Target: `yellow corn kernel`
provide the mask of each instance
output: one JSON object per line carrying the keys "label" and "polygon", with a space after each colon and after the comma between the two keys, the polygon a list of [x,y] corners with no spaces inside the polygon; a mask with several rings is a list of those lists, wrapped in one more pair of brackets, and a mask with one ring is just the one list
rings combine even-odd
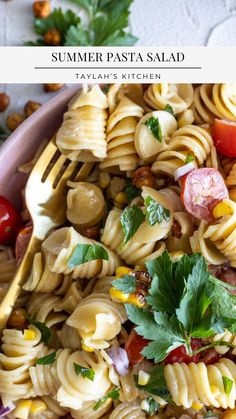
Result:
{"label": "yellow corn kernel", "polygon": [[82,349],[86,351],[87,352],[94,352],[94,348],[90,347],[86,345],[82,342]]}
{"label": "yellow corn kernel", "polygon": [[225,215],[231,215],[232,213],[232,211],[228,204],[226,202],[222,201],[215,206],[213,210],[213,215],[215,218],[219,218]]}
{"label": "yellow corn kernel", "polygon": [[135,293],[132,293],[131,295],[130,293],[126,301],[127,303],[132,304],[140,308],[144,307],[145,303],[145,301],[143,301],[143,302],[139,300],[139,299]]}
{"label": "yellow corn kernel", "polygon": [[137,271],[145,271],[146,273],[146,269],[145,265],[136,265],[134,268],[135,273]]}
{"label": "yellow corn kernel", "polygon": [[142,370],[140,370],[138,374],[138,384],[142,386],[148,385],[146,384],[149,382],[150,378],[150,374]]}
{"label": "yellow corn kernel", "polygon": [[201,410],[203,408],[203,404],[199,403],[197,403],[193,402],[191,407],[193,408],[191,409],[197,410]]}
{"label": "yellow corn kernel", "polygon": [[124,275],[128,275],[132,273],[132,269],[124,266],[121,266],[117,268],[115,272],[115,275],[118,277],[123,277]]}
{"label": "yellow corn kernel", "polygon": [[30,408],[32,401],[30,400],[24,400],[20,401],[17,405],[17,408],[23,409],[28,408]]}
{"label": "yellow corn kernel", "polygon": [[125,193],[123,192],[118,192],[115,197],[115,202],[118,204],[122,205],[126,203],[127,203],[127,198]]}
{"label": "yellow corn kernel", "polygon": [[38,414],[47,409],[47,405],[41,400],[40,400],[34,399],[36,400],[33,400],[30,406],[30,412],[35,415]]}
{"label": "yellow corn kernel", "polygon": [[17,407],[14,410],[14,417],[20,419],[24,419],[28,418],[31,404],[31,400],[23,400],[17,403]]}
{"label": "yellow corn kernel", "polygon": [[24,339],[27,340],[34,340],[36,337],[36,332],[32,329],[28,329],[24,330]]}
{"label": "yellow corn kernel", "polygon": [[126,302],[128,299],[130,295],[128,294],[126,294],[119,290],[113,287],[111,287],[109,291],[110,295],[112,300],[120,302]]}

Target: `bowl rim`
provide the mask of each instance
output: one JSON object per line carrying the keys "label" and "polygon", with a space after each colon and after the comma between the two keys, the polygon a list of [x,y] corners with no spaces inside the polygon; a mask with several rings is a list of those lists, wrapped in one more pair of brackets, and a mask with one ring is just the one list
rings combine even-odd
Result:
{"label": "bowl rim", "polygon": [[81,83],[71,86],[67,87],[46,102],[36,111],[23,121],[16,130],[12,132],[6,140],[1,144],[0,149],[0,155],[8,152],[14,145],[18,141],[19,137],[23,137],[25,131],[27,131],[31,126],[33,124],[45,114],[45,113],[50,112],[50,108],[57,102],[61,100],[66,100],[66,98],[70,99],[73,93],[75,94],[82,87]]}

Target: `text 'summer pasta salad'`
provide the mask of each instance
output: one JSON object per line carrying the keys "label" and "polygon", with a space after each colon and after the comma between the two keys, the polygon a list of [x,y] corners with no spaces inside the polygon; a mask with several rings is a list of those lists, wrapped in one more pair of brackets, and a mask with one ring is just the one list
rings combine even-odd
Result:
{"label": "text 'summer pasta salad'", "polygon": [[[236,83],[230,84],[176,84],[85,86],[70,102],[63,121],[54,138],[58,150],[70,161],[85,163],[82,178],[71,178],[67,183],[66,208],[66,222],[50,231],[33,258],[33,263],[2,335],[0,359],[0,416],[19,419],[40,418],[143,419],[173,419],[236,418],[236,122]],[[4,298],[26,248],[32,229],[27,207],[20,216],[7,200],[0,197],[1,218],[0,229],[0,301]],[[33,160],[18,169],[30,173],[46,143]],[[13,251],[15,237],[17,232],[16,246]]]}

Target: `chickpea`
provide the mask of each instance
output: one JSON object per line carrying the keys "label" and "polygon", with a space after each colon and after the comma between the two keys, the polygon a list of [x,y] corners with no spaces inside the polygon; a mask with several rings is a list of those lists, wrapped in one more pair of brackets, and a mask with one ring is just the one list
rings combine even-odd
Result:
{"label": "chickpea", "polygon": [[136,187],[141,188],[142,186],[146,186],[153,187],[155,184],[155,177],[151,170],[149,166],[142,166],[133,172],[132,177],[132,182]]}
{"label": "chickpea", "polygon": [[90,239],[94,239],[94,240],[98,239],[100,230],[101,229],[97,226],[92,226],[94,227],[90,227],[80,230],[80,231],[82,235],[89,238]]}
{"label": "chickpea", "polygon": [[25,119],[24,115],[20,114],[16,112],[12,112],[14,113],[9,114],[6,120],[6,122],[7,126],[10,131],[14,131],[24,120]]}
{"label": "chickpea", "polygon": [[115,199],[116,195],[120,192],[121,192],[125,189],[126,183],[124,179],[119,177],[113,177],[113,178],[110,183],[107,189],[107,197],[113,199]]}
{"label": "chickpea", "polygon": [[64,85],[65,84],[53,83],[47,83],[49,84],[44,84],[44,91],[47,92],[55,92],[61,89]]}
{"label": "chickpea", "polygon": [[8,95],[3,92],[1,93],[0,94],[0,112],[4,112],[7,108],[10,102],[10,99]]}
{"label": "chickpea", "polygon": [[28,117],[40,107],[41,107],[41,104],[37,102],[32,101],[28,101],[25,105],[24,110],[25,116]]}
{"label": "chickpea", "polygon": [[225,419],[235,419],[236,417],[236,408],[232,409],[227,409],[225,413],[223,414],[222,418]]}
{"label": "chickpea", "polygon": [[50,2],[46,0],[45,0],[34,1],[33,6],[33,13],[36,18],[47,18],[51,11]]}
{"label": "chickpea", "polygon": [[14,308],[8,320],[7,326],[10,328],[23,328],[26,326],[27,322],[27,315],[26,310],[25,310],[22,308]]}
{"label": "chickpea", "polygon": [[61,35],[59,31],[55,29],[51,29],[47,31],[44,36],[44,40],[46,44],[52,46],[56,46],[61,45],[61,41],[62,41]]}

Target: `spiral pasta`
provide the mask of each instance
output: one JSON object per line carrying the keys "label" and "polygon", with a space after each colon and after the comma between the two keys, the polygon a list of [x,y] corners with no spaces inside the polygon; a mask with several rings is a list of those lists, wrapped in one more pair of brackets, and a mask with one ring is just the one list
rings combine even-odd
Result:
{"label": "spiral pasta", "polygon": [[193,125],[186,125],[174,132],[168,144],[167,150],[160,153],[152,166],[153,173],[163,173],[174,178],[175,174],[175,171],[185,163],[188,154],[195,158],[195,166],[203,164],[209,154],[210,154],[213,143],[211,136],[205,128]]}
{"label": "spiral pasta", "polygon": [[111,167],[118,166],[122,171],[133,170],[137,167],[138,159],[134,143],[134,135],[138,120],[143,116],[143,109],[139,106],[124,96],[110,116],[107,123],[107,140],[108,144],[107,149],[107,157],[100,165],[100,169],[107,169]]}
{"label": "spiral pasta", "polygon": [[41,337],[40,331],[35,326],[30,326],[29,331],[22,332],[21,330],[7,329],[3,330],[2,345],[2,353],[0,353],[0,391],[3,404],[6,406],[12,401],[22,398],[26,398],[34,395],[33,389],[29,374],[29,367],[34,364],[37,358],[45,353],[45,348],[43,343],[40,343]]}
{"label": "spiral pasta", "polygon": [[137,419],[144,419],[146,418],[146,414],[141,410],[140,403],[136,402],[126,402],[119,404],[113,411],[109,417],[109,419],[130,419],[128,418]]}
{"label": "spiral pasta", "polygon": [[[79,351],[71,353],[69,349],[63,349],[60,353],[57,360],[57,372],[61,385],[57,393],[57,399],[61,406],[68,407],[76,410],[81,408],[84,402],[92,401],[101,399],[105,395],[111,384],[108,375],[108,366],[98,352],[94,353],[90,353],[83,351]],[[94,380],[92,381],[82,377],[81,375],[77,375],[74,368],[74,363],[89,368],[93,368],[94,372]]]}
{"label": "spiral pasta", "polygon": [[1,301],[7,290],[10,282],[14,276],[15,273],[17,268],[16,260],[13,256],[12,252],[10,248],[4,248],[0,250],[0,301]]}
{"label": "spiral pasta", "polygon": [[192,217],[188,213],[184,212],[174,212],[174,218],[172,232],[169,236],[166,241],[167,250],[170,252],[181,251],[184,253],[191,253],[190,238],[193,233],[193,224]]}
{"label": "spiral pasta", "polygon": [[104,246],[108,254],[108,261],[104,260],[94,260],[75,267],[70,268],[67,263],[77,244],[101,244],[93,240],[90,240],[76,232],[73,227],[64,227],[53,232],[44,242],[42,246],[50,270],[53,272],[66,274],[71,272],[73,278],[90,278],[93,276],[104,276],[113,274],[119,263],[119,258],[111,251]]}
{"label": "spiral pasta", "polygon": [[88,419],[86,418],[93,419],[97,419],[104,418],[106,417],[102,415],[104,415],[109,411],[112,405],[112,399],[108,398],[106,402],[100,406],[97,410],[94,410],[94,402],[87,402],[83,403],[83,407],[81,409],[75,410],[71,409],[71,414],[72,418],[77,419]]}
{"label": "spiral pasta", "polygon": [[63,312],[58,313],[57,310],[60,311],[60,306],[61,298],[57,296],[46,293],[34,293],[31,297],[28,303],[28,312],[30,317],[40,322],[45,323],[49,328],[55,324],[63,322],[67,317]]}
{"label": "spiral pasta", "polygon": [[236,122],[236,83],[226,83],[224,84],[203,84],[195,89],[194,94],[193,110],[196,124],[201,124],[205,122],[211,124],[212,124],[214,117],[225,118]]}
{"label": "spiral pasta", "polygon": [[[188,365],[181,363],[168,364],[164,368],[164,374],[167,386],[171,394],[173,401],[179,406],[181,405],[187,408],[191,407],[194,403],[199,404],[203,404],[206,406],[223,407],[224,409],[228,408],[235,408],[235,400],[236,366],[230,359],[222,358],[219,362],[213,365],[206,365],[203,363],[196,364],[192,362]],[[227,377],[232,380],[233,383],[231,391],[227,394],[225,393],[223,381],[223,377]]]}
{"label": "spiral pasta", "polygon": [[193,100],[193,88],[191,84],[173,84],[163,83],[161,84],[153,84],[148,87],[144,94],[144,99],[149,106],[154,109],[165,109],[166,105],[170,105],[176,115],[186,110],[191,104]]}
{"label": "spiral pasta", "polygon": [[64,115],[64,120],[56,136],[56,143],[60,151],[70,159],[73,160],[86,162],[87,161],[97,161],[105,157],[107,153],[107,146],[105,132],[107,113],[106,109],[108,105],[106,96],[102,91],[98,85],[94,85],[90,90],[85,89],[76,97],[70,102],[68,111]]}
{"label": "spiral pasta", "polygon": [[[236,355],[236,335],[227,330],[226,329],[223,333],[219,333],[215,335],[211,338],[208,340],[211,342],[223,341],[228,343],[231,345],[231,349],[233,346],[232,353],[234,355]],[[220,354],[224,355],[226,353],[230,350],[230,347],[226,346],[215,346],[215,350]]]}
{"label": "spiral pasta", "polygon": [[216,247],[229,261],[232,266],[236,266],[236,254],[235,250],[236,246],[236,203],[229,199],[224,201],[227,204],[231,211],[231,215],[226,215],[220,218],[218,222],[214,224],[209,223],[204,234],[204,238],[210,239],[214,243]]}
{"label": "spiral pasta", "polygon": [[67,320],[68,325],[78,330],[80,335],[82,338],[85,345],[91,348],[100,349],[109,347],[109,341],[115,337],[121,331],[121,324],[127,320],[127,316],[123,306],[110,300],[109,294],[95,293],[87,297],[80,302],[75,310]]}

